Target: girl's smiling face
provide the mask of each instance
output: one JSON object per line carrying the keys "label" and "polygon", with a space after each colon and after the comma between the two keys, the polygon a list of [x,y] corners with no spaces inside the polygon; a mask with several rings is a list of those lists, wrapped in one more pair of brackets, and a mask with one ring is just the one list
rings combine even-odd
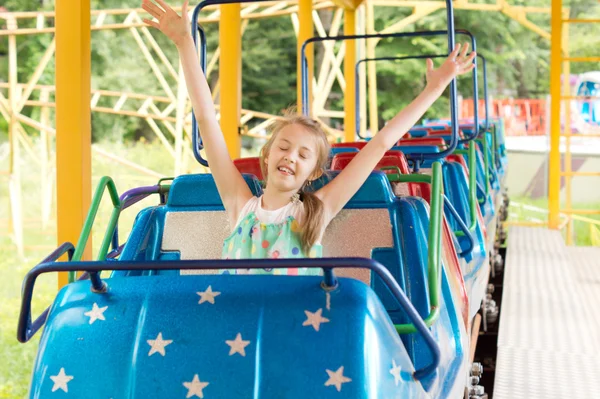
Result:
{"label": "girl's smiling face", "polygon": [[300,190],[306,181],[314,179],[317,174],[317,165],[319,157],[315,135],[301,125],[297,124],[290,124],[281,129],[278,133],[270,149],[268,156],[265,160],[268,172],[267,177],[267,185],[272,186],[281,191],[296,191]]}

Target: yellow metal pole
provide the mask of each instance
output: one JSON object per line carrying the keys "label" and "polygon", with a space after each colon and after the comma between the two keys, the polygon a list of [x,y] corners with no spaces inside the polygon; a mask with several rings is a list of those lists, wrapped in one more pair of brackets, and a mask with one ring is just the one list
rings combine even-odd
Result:
{"label": "yellow metal pole", "polygon": [[561,121],[560,115],[561,103],[561,89],[562,27],[562,0],[552,0],[551,27],[551,56],[550,85],[551,105],[549,171],[548,191],[549,203],[549,227],[553,229],[557,229],[560,223],[560,219],[559,215],[560,209],[560,145]]}
{"label": "yellow metal pole", "polygon": [[[375,135],[378,131],[378,116],[377,93],[376,62],[369,62],[367,66],[368,91],[369,123],[371,135]],[[366,0],[366,34],[375,34],[374,21],[374,12],[372,0]],[[367,40],[367,58],[375,58],[375,49],[377,42],[375,39]]]}
{"label": "yellow metal pole", "polygon": [[241,143],[239,132],[239,125],[241,114],[241,18],[240,14],[241,6],[237,4],[220,5],[221,13],[219,27],[219,39],[221,51],[219,66],[220,82],[220,118],[221,128],[226,141],[230,156],[239,159]]}
{"label": "yellow metal pole", "polygon": [[[91,116],[90,103],[91,99],[90,86],[91,63],[90,42],[90,0],[82,0],[74,2],[70,0],[56,0],[56,72],[55,76],[56,86],[56,153],[57,187],[57,226],[59,243],[68,241],[76,244],[91,201]],[[59,273],[58,287],[65,285],[68,281],[66,273]],[[82,259],[91,259],[91,237]]]}
{"label": "yellow metal pole", "polygon": [[[355,103],[356,99],[355,92],[355,75],[354,75],[356,60],[356,42],[353,40],[344,42],[346,47],[344,62],[344,74],[346,85],[344,96],[344,122],[345,142],[351,142],[355,140]],[[356,10],[345,9],[344,14],[344,35],[356,35]]]}
{"label": "yellow metal pole", "polygon": [[[564,179],[565,183],[565,205],[568,209],[572,208],[572,186],[571,163],[572,163],[570,146],[571,142],[571,100],[564,103],[565,109],[564,116],[564,129],[566,136],[563,170],[565,171]],[[564,59],[566,59],[563,63],[563,74],[565,78],[563,80],[563,96],[571,96],[570,79],[570,61],[565,58],[569,57],[569,25],[562,26],[562,43]],[[566,225],[566,245],[573,245],[573,222],[570,218]]]}
{"label": "yellow metal pole", "polygon": [[[313,7],[312,0],[299,0],[299,10],[298,14],[299,26],[297,46],[297,97],[298,101],[297,106],[299,114],[302,112],[302,78],[301,52],[302,44],[308,39],[314,36],[314,31],[312,15]],[[314,69],[314,48],[312,43],[306,47],[306,55],[308,66],[308,104],[309,114],[313,115],[312,104],[312,92]]]}

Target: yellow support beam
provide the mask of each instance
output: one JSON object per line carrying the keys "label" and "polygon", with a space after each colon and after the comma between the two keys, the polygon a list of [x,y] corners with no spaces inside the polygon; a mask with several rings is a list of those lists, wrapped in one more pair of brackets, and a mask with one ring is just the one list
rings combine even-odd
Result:
{"label": "yellow support beam", "polygon": [[362,4],[363,0],[332,0],[333,3],[339,7],[344,9],[345,10],[355,10]]}
{"label": "yellow support beam", "polygon": [[[301,49],[304,42],[308,39],[314,36],[314,29],[312,15],[313,7],[312,0],[299,0],[299,8],[298,17],[299,25],[297,45],[297,97],[298,101],[297,105],[298,113],[302,113],[302,78]],[[306,47],[306,54],[308,66],[308,105],[309,115],[313,115],[312,108],[312,91],[314,71],[314,47],[312,43]]]}
{"label": "yellow support beam", "polygon": [[220,122],[230,155],[233,159],[239,158],[240,154],[241,141],[239,131],[239,123],[241,115],[241,20],[240,12],[242,7],[238,4],[226,4],[220,6],[221,13],[219,25],[219,40],[221,51],[219,66],[220,82]]}
{"label": "yellow support beam", "polygon": [[[57,190],[57,233],[58,243],[68,241],[76,244],[91,202],[91,111],[90,107],[91,95],[90,79],[91,74],[90,27],[90,0],[55,0],[56,16],[56,70],[55,74],[56,88],[56,156]],[[91,260],[91,237],[82,259]],[[66,273],[60,273],[58,281],[59,288],[68,282]]]}
{"label": "yellow support beam", "polygon": [[548,184],[549,210],[549,227],[553,229],[557,229],[560,223],[560,175],[561,171],[560,160],[561,108],[561,72],[562,50],[562,0],[552,0],[551,26],[550,89],[551,100],[550,121],[550,144]]}
{"label": "yellow support beam", "polygon": [[[355,87],[356,83],[355,78],[356,50],[356,43],[353,39],[345,42],[344,74],[346,85],[344,95],[344,110],[345,114],[344,119],[344,136],[346,142],[352,142],[355,138]],[[356,10],[344,10],[344,35],[348,36],[356,34]]]}
{"label": "yellow support beam", "polygon": [[[368,90],[369,126],[371,135],[375,135],[378,131],[378,111],[376,66],[376,62],[368,62],[367,68]],[[374,19],[374,8],[372,0],[367,0],[366,9],[366,34],[375,34]],[[367,49],[366,58],[375,58],[376,54],[375,49],[378,41],[375,39],[367,40]]]}

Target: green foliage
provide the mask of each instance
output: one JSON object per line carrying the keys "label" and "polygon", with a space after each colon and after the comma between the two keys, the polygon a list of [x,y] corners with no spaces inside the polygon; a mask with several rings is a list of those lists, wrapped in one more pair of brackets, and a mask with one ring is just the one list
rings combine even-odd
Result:
{"label": "green foliage", "polygon": [[[489,92],[496,98],[509,96],[527,98],[544,97],[549,91],[549,41],[502,13],[455,10],[455,27],[468,29],[476,36],[479,53],[486,57],[488,65]],[[242,44],[242,107],[276,114],[285,108],[296,103],[296,41],[290,17],[277,17],[250,21],[246,29]],[[92,88],[167,96],[128,29],[107,31],[93,31],[92,36]],[[381,125],[412,100],[424,86],[425,60],[408,60],[399,62],[378,62],[378,112]],[[129,141],[144,136],[149,139],[155,137],[146,122],[137,118],[94,113],[92,119],[93,140]],[[446,37],[388,39],[380,41],[376,52],[377,56],[402,56],[420,54],[441,54],[447,51]],[[19,81],[27,81],[51,40],[51,35],[18,36],[19,62]],[[570,24],[572,56],[592,56],[600,45],[600,24]],[[408,8],[376,7],[375,28],[381,30],[410,15]],[[600,18],[598,3],[591,0],[574,0],[564,3],[570,8],[570,18]],[[442,9],[427,16],[405,29],[407,31],[446,30],[446,12]],[[52,2],[36,0],[4,0],[4,6],[10,11],[52,9]],[[176,49],[166,38],[154,29],[149,30],[176,70],[178,66]],[[140,0],[92,0],[92,9],[139,7]],[[426,114],[426,118],[444,117],[448,115],[448,98],[446,93]],[[342,110],[344,94],[336,82],[326,105],[327,109]],[[8,39],[0,37],[0,80],[6,80],[8,73],[7,47]],[[218,24],[206,24],[209,58],[218,45]],[[459,93],[465,97],[472,97],[471,77],[467,76],[459,79]],[[528,19],[549,31],[549,14],[529,14]],[[547,0],[513,0],[510,4],[549,7]],[[597,65],[586,63],[572,63],[571,72],[576,73],[597,69]],[[52,84],[54,79],[54,65],[52,61],[40,80],[42,84]],[[158,62],[171,90],[176,91],[173,76]],[[333,14],[332,10],[323,10],[318,12],[327,28]],[[315,51],[317,73],[323,50],[318,44]],[[111,107],[118,99],[105,99],[98,106]],[[24,113],[34,118],[39,110],[25,108]],[[0,136],[6,132],[6,122],[0,117]],[[134,110],[142,104],[128,101],[129,110]],[[218,68],[209,79],[212,86],[217,80]],[[108,24],[115,18],[108,17]],[[175,5],[180,1],[169,1]]]}

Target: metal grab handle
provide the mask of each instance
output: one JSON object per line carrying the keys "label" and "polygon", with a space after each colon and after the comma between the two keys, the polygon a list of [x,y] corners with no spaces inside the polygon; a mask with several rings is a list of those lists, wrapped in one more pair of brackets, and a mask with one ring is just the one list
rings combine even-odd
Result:
{"label": "metal grab handle", "polygon": [[[169,191],[170,185],[161,185],[159,181],[159,184],[152,186],[144,186],[132,189],[125,192],[119,197],[121,204],[121,212],[153,194],[163,194]],[[106,257],[113,257],[119,254],[114,253],[120,247],[119,243],[118,226],[118,220],[112,236],[112,248],[111,255]]]}
{"label": "metal grab handle", "polygon": [[[50,308],[48,308],[32,323],[31,304],[33,293],[33,283],[30,288],[26,278],[22,288],[22,300],[17,329],[17,339],[23,343],[28,341],[43,325],[47,318]],[[66,242],[61,245],[42,261],[41,264],[53,264],[62,256],[67,252],[69,261],[73,258],[75,248],[72,243]]]}
{"label": "metal grab handle", "polygon": [[[258,2],[257,0],[203,0],[193,10],[191,21],[191,32],[195,46],[195,47],[200,49],[200,62],[203,73],[206,73],[207,65],[207,49],[206,36],[204,31],[198,24],[198,19],[200,11],[204,8],[211,5],[230,4],[238,4]],[[200,153],[200,150],[203,149],[202,141],[197,124],[194,112],[192,109],[192,143],[194,156],[199,163],[206,167],[209,167],[207,160],[204,159]],[[277,1],[275,0],[260,0],[260,2],[272,1]],[[200,39],[200,44],[198,44],[198,35]]]}
{"label": "metal grab handle", "polygon": [[[362,62],[383,61],[395,61],[412,59],[440,58],[449,56],[446,54],[438,54],[436,55],[422,55],[398,57],[390,57],[368,58],[359,60],[355,66],[355,130],[360,139],[365,139],[360,134],[360,106],[359,102],[360,96],[359,83],[359,67]],[[477,127],[479,123],[478,116],[478,89],[477,66],[476,60],[474,60],[475,67],[472,74],[474,95],[474,118],[475,124]],[[472,51],[476,51],[477,48],[475,36],[469,31],[462,29],[458,29],[454,33],[468,36],[471,39]],[[413,32],[414,33],[419,33],[423,36],[437,36],[446,35],[448,31],[435,31]],[[474,139],[478,134],[477,130],[472,137],[468,137],[464,139],[459,140],[459,143],[467,142]],[[484,80],[487,84],[487,78],[484,74]],[[487,112],[486,114],[486,130],[487,128]],[[487,106],[487,94],[486,96],[486,108]],[[487,88],[483,91],[487,93]]]}
{"label": "metal grab handle", "polygon": [[336,267],[369,269],[377,274],[387,286],[416,328],[423,337],[432,354],[432,363],[414,372],[414,379],[421,379],[428,376],[434,372],[440,363],[440,349],[433,336],[392,275],[382,264],[371,259],[359,258],[322,258],[320,259],[277,259],[211,260],[159,261],[147,262],[136,261],[72,262],[65,263],[49,262],[44,262],[38,265],[28,272],[25,278],[23,286],[23,296],[17,336],[20,342],[26,342],[36,331],[27,336],[26,331],[27,324],[22,322],[30,318],[32,294],[37,277],[43,273],[85,270],[89,272],[97,272],[103,270],[196,270],[233,269],[296,268],[300,267],[311,268],[319,268],[330,271]]}
{"label": "metal grab handle", "polygon": [[[107,189],[111,198],[113,209],[98,255],[98,260],[104,260],[108,251],[118,219],[120,213],[121,203],[114,181],[109,176],[103,176],[100,180],[93,197],[92,202],[82,229],[73,257],[73,261],[79,261],[83,254],[104,193]],[[90,279],[94,288],[99,291],[103,290],[103,285],[97,273],[90,273]],[[74,272],[69,273],[69,282],[73,282],[75,278]]]}
{"label": "metal grab handle", "polygon": [[455,236],[464,236],[468,238],[469,246],[467,250],[461,248],[461,253],[457,255],[464,257],[470,254],[473,250],[475,246],[474,238],[469,228],[466,224],[462,219],[447,197],[444,194],[444,205],[446,210],[453,216],[455,220],[458,224],[460,229],[459,231],[454,232]]}
{"label": "metal grab handle", "polygon": [[[196,49],[198,49],[197,32],[200,37],[201,48],[200,49],[200,63],[204,75],[207,68],[206,63],[207,57],[206,38],[204,30],[197,24],[197,16],[196,9],[202,4],[201,2],[194,10],[191,26],[191,32]],[[194,157],[202,166],[208,167],[208,161],[203,158],[200,152],[203,148],[203,145],[194,111],[192,107],[192,144]]]}
{"label": "metal grab handle", "polygon": [[[474,248],[474,238],[465,223],[460,216],[447,197],[443,193],[444,206],[457,222],[461,230],[454,232],[456,236],[466,236],[469,241],[470,245],[468,249],[464,250],[458,255],[462,257],[466,256],[471,253]],[[383,167],[379,170],[390,170],[395,171],[398,173],[386,174],[386,176],[390,182],[415,183],[431,183],[431,176],[427,175],[415,174],[406,175],[401,173],[398,167],[391,166],[389,167]]]}
{"label": "metal grab handle", "polygon": [[[476,229],[478,221],[477,216],[477,209],[478,205],[477,194],[477,187],[476,174],[477,170],[476,166],[475,151],[474,142],[473,145],[470,145],[468,150],[457,150],[454,152],[458,155],[468,155],[468,165],[469,179],[468,183],[469,187],[469,200],[470,214],[471,222],[469,226],[469,231],[473,231]],[[460,231],[454,233],[458,236],[461,236]]]}
{"label": "metal grab handle", "polygon": [[[302,111],[304,115],[308,115],[308,64],[306,56],[306,47],[311,43],[329,41],[341,41],[361,39],[380,38],[417,37],[438,35],[438,32],[443,32],[448,34],[448,47],[452,52],[455,42],[455,36],[452,4],[451,0],[446,0],[446,5],[448,20],[448,31],[412,32],[381,34],[347,35],[320,37],[313,37],[305,41],[301,47],[302,97]],[[453,79],[450,84],[451,125],[452,133],[451,139],[448,148],[439,153],[421,154],[421,160],[428,159],[434,160],[443,158],[452,153],[458,144],[458,117],[457,96],[456,79]]]}
{"label": "metal grab handle", "polygon": [[[431,182],[431,187],[430,216],[428,238],[428,286],[429,292],[430,312],[424,321],[426,326],[429,327],[438,319],[440,314],[439,299],[441,292],[441,233],[443,217],[443,213],[442,209],[443,199],[442,171],[440,162],[435,162],[432,166],[432,175],[399,175],[399,181],[411,180],[413,183],[419,178],[421,182]],[[417,331],[416,327],[413,323],[394,325],[399,334],[407,334]],[[411,176],[410,180],[404,178]]]}

